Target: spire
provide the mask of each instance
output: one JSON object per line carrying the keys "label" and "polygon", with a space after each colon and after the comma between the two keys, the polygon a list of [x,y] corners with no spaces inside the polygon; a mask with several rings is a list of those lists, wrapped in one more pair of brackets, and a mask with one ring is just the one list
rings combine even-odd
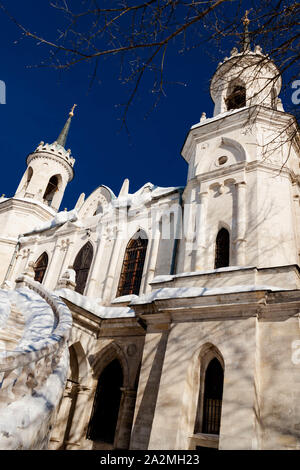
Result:
{"label": "spire", "polygon": [[77,105],[75,104],[74,104],[69,114],[69,116],[59,136],[56,141],[57,143],[63,147],[65,147],[66,141],[67,139],[70,126],[72,117],[74,116],[74,110]]}
{"label": "spire", "polygon": [[242,44],[242,52],[245,52],[251,50],[250,45],[250,38],[248,26],[249,26],[250,21],[248,17],[250,10],[246,10],[244,18],[242,19],[243,21],[244,28]]}

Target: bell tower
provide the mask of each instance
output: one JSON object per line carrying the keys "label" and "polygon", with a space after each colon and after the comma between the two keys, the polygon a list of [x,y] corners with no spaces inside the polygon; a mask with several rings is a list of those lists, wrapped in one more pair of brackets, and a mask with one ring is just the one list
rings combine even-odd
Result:
{"label": "bell tower", "polygon": [[74,110],[76,105],[74,105],[64,126],[57,140],[51,144],[41,142],[33,153],[29,154],[27,158],[27,168],[16,191],[15,197],[33,199],[41,202],[49,206],[56,211],[58,210],[68,182],[72,180],[74,175],[73,168],[75,160],[71,155],[71,150],[65,148],[72,117],[74,116]]}
{"label": "bell tower", "polygon": [[243,20],[244,29],[242,47],[233,49],[230,56],[220,63],[211,81],[210,91],[214,104],[214,114],[209,119],[204,112],[199,122],[191,127],[182,149],[182,155],[189,165],[187,185],[183,194],[186,222],[185,235],[180,245],[177,267],[177,272],[189,272],[222,269],[254,267],[260,269],[300,265],[300,243],[299,222],[300,218],[299,145],[296,119],[291,114],[284,112],[281,101],[278,97],[281,87],[281,76],[276,66],[268,56],[263,53],[260,45],[251,49],[248,27],[249,22],[247,13]]}
{"label": "bell tower", "polygon": [[248,106],[260,105],[269,107],[275,110],[283,111],[281,101],[278,97],[282,85],[280,72],[276,66],[267,55],[263,54],[260,46],[256,45],[253,52],[251,48],[248,27],[249,24],[248,13],[247,11],[243,21],[244,29],[240,53],[236,47],[232,49],[230,57],[226,57],[219,65],[211,81],[210,92],[215,105],[214,110],[214,116],[236,109]]}

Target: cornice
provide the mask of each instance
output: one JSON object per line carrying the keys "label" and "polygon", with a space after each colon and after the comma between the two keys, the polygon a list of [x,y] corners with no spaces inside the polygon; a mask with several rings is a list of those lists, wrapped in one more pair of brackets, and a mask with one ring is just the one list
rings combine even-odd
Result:
{"label": "cornice", "polygon": [[24,212],[30,213],[30,214],[34,213],[38,215],[44,214],[50,217],[44,219],[47,220],[54,217],[53,210],[49,210],[49,208],[45,205],[43,206],[38,202],[32,199],[32,201],[12,197],[4,201],[0,202],[0,212],[6,212],[10,209],[20,209]]}
{"label": "cornice", "polygon": [[189,298],[184,298],[156,300],[149,304],[139,305],[131,305],[138,317],[152,328],[156,325],[180,323],[193,322],[199,322],[209,320],[221,321],[240,320],[255,317],[259,320],[264,321],[277,321],[295,316],[299,317],[300,313],[300,290],[271,292],[266,290],[252,292],[254,291],[231,294],[226,294]]}
{"label": "cornice", "polygon": [[256,123],[266,123],[278,128],[292,120],[294,125],[297,129],[298,127],[296,119],[292,114],[281,111],[279,111],[260,105],[255,105],[253,106],[247,107],[236,110],[230,113],[228,112],[214,117],[193,126],[189,130],[181,150],[181,155],[188,163],[190,159],[191,150],[195,144],[232,131],[238,129],[243,129],[246,123],[253,127]]}

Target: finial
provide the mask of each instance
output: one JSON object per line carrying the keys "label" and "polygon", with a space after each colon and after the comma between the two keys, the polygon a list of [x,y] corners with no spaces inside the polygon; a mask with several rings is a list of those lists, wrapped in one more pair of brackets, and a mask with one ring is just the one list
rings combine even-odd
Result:
{"label": "finial", "polygon": [[75,103],[69,113],[69,116],[57,140],[56,139],[57,144],[58,144],[65,148],[66,143],[68,135],[72,117],[74,116],[74,110],[77,105]]}
{"label": "finial", "polygon": [[69,116],[73,117],[74,115],[74,110],[76,106],[77,108],[77,104],[74,104],[69,114]]}
{"label": "finial", "polygon": [[243,37],[242,46],[242,52],[250,51],[250,40],[248,26],[250,22],[248,16],[251,10],[250,8],[250,10],[246,10],[244,17],[243,16],[242,20],[244,27]]}
{"label": "finial", "polygon": [[248,15],[250,11],[251,10],[246,10],[245,15],[242,19],[243,21],[244,26],[249,25],[250,21],[248,17]]}

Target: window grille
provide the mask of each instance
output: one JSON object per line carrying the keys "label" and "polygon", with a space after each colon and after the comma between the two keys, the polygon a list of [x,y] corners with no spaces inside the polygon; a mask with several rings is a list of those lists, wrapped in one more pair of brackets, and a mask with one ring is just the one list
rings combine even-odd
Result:
{"label": "window grille", "polygon": [[127,246],[124,259],[117,293],[117,297],[132,294],[139,294],[147,248],[148,240],[141,237],[141,233],[140,232],[132,239],[131,239]]}
{"label": "window grille", "polygon": [[204,399],[202,428],[202,432],[208,434],[219,434],[220,428],[221,416],[222,402],[223,388],[224,374],[223,369],[219,361],[216,358],[212,359],[207,368],[205,376]]}
{"label": "window grille", "polygon": [[46,252],[44,252],[38,259],[35,264],[34,269],[35,274],[34,279],[36,281],[42,283],[47,267],[48,263],[48,256]]}

